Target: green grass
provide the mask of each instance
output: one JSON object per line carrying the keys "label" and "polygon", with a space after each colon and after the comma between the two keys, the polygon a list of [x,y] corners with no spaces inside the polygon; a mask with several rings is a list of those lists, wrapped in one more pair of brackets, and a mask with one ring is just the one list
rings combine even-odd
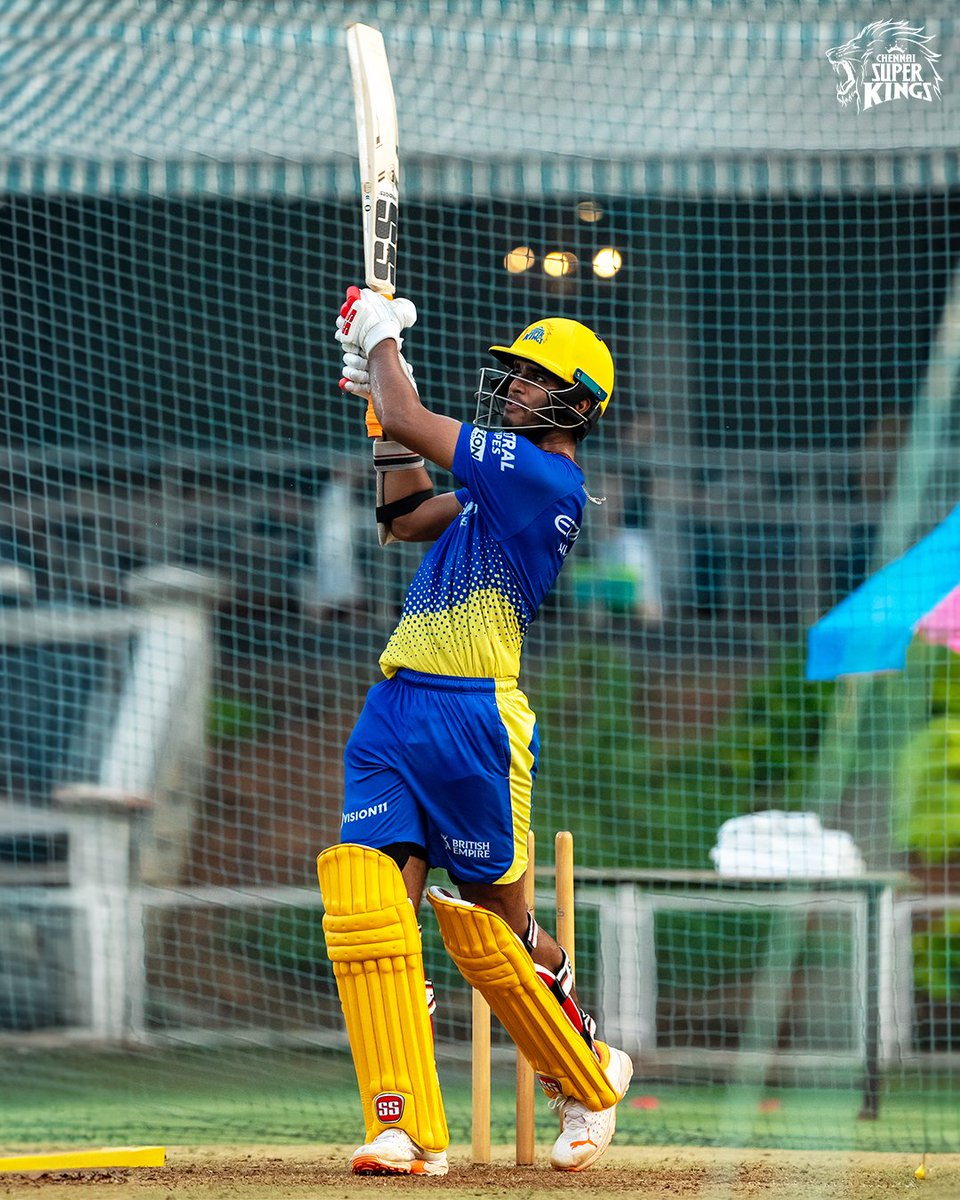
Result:
{"label": "green grass", "polygon": [[[38,1051],[4,1054],[1,1065],[7,1086],[0,1090],[0,1126],[4,1145],[162,1143],[168,1144],[351,1143],[361,1134],[359,1103],[351,1065],[344,1056],[321,1053],[229,1049],[168,1052]],[[791,1149],[845,1149],[955,1152],[960,1148],[960,1103],[948,1080],[911,1080],[886,1088],[878,1121],[859,1121],[860,1094],[856,1086],[761,1088],[635,1082],[619,1113],[617,1140],[622,1145],[742,1145]],[[464,1064],[440,1066],[452,1141],[470,1141],[470,1091]],[[495,1073],[492,1130],[494,1143],[509,1144],[513,1139],[514,1117],[511,1072],[499,1068]],[[554,1116],[542,1102],[538,1107],[538,1137],[548,1141],[554,1125]]]}

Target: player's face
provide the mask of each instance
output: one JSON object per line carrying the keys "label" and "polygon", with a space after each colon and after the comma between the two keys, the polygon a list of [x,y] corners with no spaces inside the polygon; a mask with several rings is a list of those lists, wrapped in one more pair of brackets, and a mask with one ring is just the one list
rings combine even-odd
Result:
{"label": "player's face", "polygon": [[529,423],[530,414],[550,405],[549,394],[567,386],[563,381],[536,363],[516,358],[510,368],[511,378],[507,387],[503,418],[505,425],[524,425]]}

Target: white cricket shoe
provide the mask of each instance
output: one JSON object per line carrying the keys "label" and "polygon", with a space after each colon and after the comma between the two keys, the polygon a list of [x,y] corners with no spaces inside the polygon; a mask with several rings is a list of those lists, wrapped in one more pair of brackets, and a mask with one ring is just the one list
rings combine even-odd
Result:
{"label": "white cricket shoe", "polygon": [[360,1146],[351,1156],[351,1169],[354,1174],[365,1175],[417,1174],[443,1176],[449,1172],[446,1151],[432,1152],[423,1150],[414,1143],[407,1133],[399,1129],[388,1129],[379,1134],[372,1142]]}
{"label": "white cricket shoe", "polygon": [[[616,1105],[597,1112],[590,1110],[581,1102],[570,1096],[561,1096],[550,1103],[561,1111],[562,1131],[552,1149],[550,1160],[552,1168],[559,1171],[581,1171],[593,1165],[607,1149],[614,1133],[616,1124]],[[605,1074],[621,1099],[629,1086],[633,1073],[633,1065],[626,1053],[613,1047],[608,1047],[610,1058],[605,1068]]]}

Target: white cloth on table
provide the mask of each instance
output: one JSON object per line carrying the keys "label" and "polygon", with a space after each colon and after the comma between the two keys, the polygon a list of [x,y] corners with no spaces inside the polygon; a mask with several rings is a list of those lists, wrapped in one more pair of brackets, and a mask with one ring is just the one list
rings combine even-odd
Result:
{"label": "white cloth on table", "polygon": [[825,829],[816,813],[769,810],[735,817],[723,823],[718,832],[717,843],[709,853],[718,874],[742,878],[821,878],[854,877],[864,874],[865,867],[862,857],[850,834],[844,831]]}

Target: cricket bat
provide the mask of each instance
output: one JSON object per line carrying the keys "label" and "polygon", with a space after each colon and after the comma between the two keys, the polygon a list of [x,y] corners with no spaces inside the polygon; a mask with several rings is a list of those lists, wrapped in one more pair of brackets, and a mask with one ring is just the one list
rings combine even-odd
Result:
{"label": "cricket bat", "polygon": [[[395,293],[399,206],[399,165],[396,103],[384,40],[379,30],[361,23],[348,25],[346,33],[353,87],[358,147],[365,285],[372,290],[391,298]],[[380,437],[382,432],[371,402],[366,415],[368,437]]]}

